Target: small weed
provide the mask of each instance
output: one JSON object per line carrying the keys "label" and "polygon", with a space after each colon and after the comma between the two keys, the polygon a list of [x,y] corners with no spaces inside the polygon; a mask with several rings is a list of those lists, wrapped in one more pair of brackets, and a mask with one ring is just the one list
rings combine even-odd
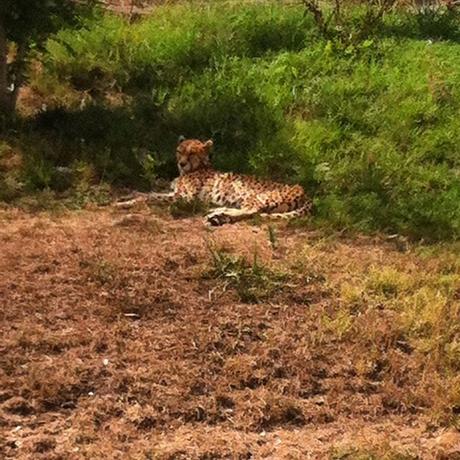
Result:
{"label": "small weed", "polygon": [[117,272],[116,268],[108,261],[98,256],[80,260],[80,268],[84,269],[87,274],[88,280],[95,282],[101,285],[105,285],[110,283],[114,281],[116,276]]}
{"label": "small weed", "polygon": [[48,189],[44,189],[31,194],[22,195],[18,197],[14,200],[14,205],[28,212],[39,212],[43,211],[56,212],[60,212],[65,211],[65,207],[62,201],[58,201],[54,192]]}
{"label": "small weed", "polygon": [[287,279],[287,274],[285,273],[274,271],[258,260],[257,250],[254,250],[252,262],[250,264],[245,257],[231,254],[221,249],[217,249],[208,243],[208,247],[212,260],[212,264],[211,269],[206,272],[205,277],[221,280],[224,284],[224,290],[228,287],[233,287],[236,291],[241,301],[247,303],[256,303],[271,298],[277,291],[281,290]]}
{"label": "small weed", "polygon": [[296,400],[291,400],[288,398],[276,398],[272,397],[267,399],[265,407],[262,408],[263,415],[260,421],[261,427],[265,429],[272,429],[275,427],[280,426],[284,427],[287,425],[302,426],[307,422],[301,406]]}
{"label": "small weed", "polygon": [[71,208],[81,209],[88,205],[105,206],[111,203],[112,199],[110,186],[106,184],[101,184],[92,186],[86,189],[82,189],[78,188],[70,192],[64,201],[67,206]]}
{"label": "small weed", "polygon": [[447,298],[437,289],[428,286],[424,286],[413,294],[400,300],[401,318],[401,324],[413,337],[418,339],[419,348],[425,352],[432,350],[436,347],[439,340],[445,341],[449,336],[450,329],[446,323],[450,315],[451,306]]}
{"label": "small weed", "polygon": [[268,236],[271,246],[273,250],[276,250],[278,246],[278,241],[275,229],[272,225],[268,225]]}
{"label": "small weed", "polygon": [[333,316],[331,316],[326,314],[321,317],[321,322],[323,327],[325,331],[331,333],[340,340],[342,339],[353,326],[353,318],[350,312],[346,309],[341,309]]}
{"label": "small weed", "polygon": [[386,267],[381,270],[372,270],[369,275],[367,282],[367,288],[376,294],[381,295],[386,298],[393,298],[403,291],[408,289],[411,284],[411,280],[406,274],[391,268]]}
{"label": "small weed", "polygon": [[348,282],[344,282],[344,283],[340,285],[340,295],[341,299],[345,304],[353,306],[355,305],[359,305],[363,302],[365,294],[363,287],[356,282],[352,283]]}
{"label": "small weed", "polygon": [[17,174],[11,173],[7,173],[0,176],[0,201],[8,202],[12,202],[23,194],[24,190],[24,185],[21,181]]}
{"label": "small weed", "polygon": [[22,157],[10,147],[7,143],[0,141],[0,201],[4,201],[9,202],[20,196],[24,188],[24,184],[21,179],[20,174],[20,169],[22,165]]}

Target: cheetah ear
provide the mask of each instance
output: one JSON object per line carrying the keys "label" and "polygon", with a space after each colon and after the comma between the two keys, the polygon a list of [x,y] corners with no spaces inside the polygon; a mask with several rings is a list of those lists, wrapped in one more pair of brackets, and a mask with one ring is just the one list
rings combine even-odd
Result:
{"label": "cheetah ear", "polygon": [[179,144],[186,140],[185,136],[181,135],[180,135],[177,142]]}
{"label": "cheetah ear", "polygon": [[204,145],[208,151],[213,147],[213,143],[212,139],[210,139],[204,143]]}

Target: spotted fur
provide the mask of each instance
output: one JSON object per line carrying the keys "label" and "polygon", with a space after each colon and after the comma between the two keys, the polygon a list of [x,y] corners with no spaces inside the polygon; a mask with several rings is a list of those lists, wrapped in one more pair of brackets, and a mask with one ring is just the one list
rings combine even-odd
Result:
{"label": "spotted fur", "polygon": [[179,199],[190,201],[197,199],[218,207],[208,214],[205,221],[212,225],[221,225],[227,223],[231,223],[259,215],[277,218],[291,218],[305,215],[311,210],[311,201],[306,198],[303,188],[299,185],[289,185],[268,181],[260,180],[252,176],[220,172],[213,169],[210,162],[209,155],[213,145],[212,139],[205,142],[193,139],[187,140],[180,138],[176,152],[176,157],[180,175],[172,184],[172,192],[164,194],[151,193],[139,198],[119,204],[127,207],[143,198],[149,201],[175,201]]}

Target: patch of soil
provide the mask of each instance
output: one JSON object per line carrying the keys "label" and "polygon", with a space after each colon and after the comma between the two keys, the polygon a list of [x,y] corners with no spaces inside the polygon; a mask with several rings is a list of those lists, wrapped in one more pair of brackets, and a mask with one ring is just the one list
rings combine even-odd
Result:
{"label": "patch of soil", "polygon": [[[109,210],[84,211],[60,215],[33,215],[13,210],[0,211],[0,297],[2,301],[0,351],[0,456],[5,459],[80,458],[210,459],[225,458],[354,458],[363,449],[378,449],[425,459],[455,453],[457,436],[445,436],[442,427],[428,425],[424,409],[411,406],[409,396],[421,389],[421,357],[401,347],[393,336],[391,311],[373,310],[363,326],[379,329],[372,342],[376,365],[361,373],[356,360],[370,353],[369,349],[324,327],[323,316],[339,305],[334,283],[383,260],[403,265],[414,263],[414,255],[399,252],[383,241],[370,239],[333,241],[326,245],[318,234],[281,225],[276,228],[278,247],[272,249],[266,228],[242,224],[207,230],[199,217],[179,220],[154,215],[142,208],[134,218]],[[289,270],[301,261],[306,247],[308,259],[302,273],[291,271],[287,286],[262,303],[243,303],[233,288],[221,280],[203,276],[211,264],[210,242],[216,247],[250,259],[256,247],[259,263]]]}

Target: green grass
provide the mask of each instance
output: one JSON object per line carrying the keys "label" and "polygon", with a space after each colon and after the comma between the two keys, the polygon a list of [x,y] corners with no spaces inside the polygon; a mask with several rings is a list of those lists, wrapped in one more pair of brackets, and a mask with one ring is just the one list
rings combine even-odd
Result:
{"label": "green grass", "polygon": [[[352,48],[339,50],[316,35],[311,19],[298,6],[234,4],[198,6],[177,5],[157,8],[152,16],[132,24],[113,16],[99,17],[80,30],[65,30],[49,41],[42,56],[44,71],[31,74],[32,86],[48,100],[48,111],[27,123],[24,136],[30,176],[38,187],[54,187],[52,168],[84,161],[94,166],[101,180],[147,189],[153,176],[173,177],[176,173],[173,154],[176,136],[213,137],[216,145],[214,161],[218,168],[252,173],[301,184],[315,197],[317,221],[325,225],[371,232],[381,230],[430,240],[458,238],[460,234],[460,156],[457,148],[460,137],[460,46],[455,26],[460,24],[456,17],[393,15],[374,38]],[[38,154],[27,139],[38,135],[46,141],[47,151]]]}
{"label": "green grass", "polygon": [[214,244],[207,242],[208,249],[211,257],[211,263],[209,267],[203,275],[204,278],[215,279],[222,283],[216,287],[220,289],[224,292],[228,287],[234,288],[241,302],[250,303],[258,303],[271,298],[278,292],[282,291],[288,279],[288,274],[283,272],[274,270],[259,260],[256,248],[254,250],[251,261],[249,261],[243,256],[232,254],[220,248],[216,248]]}

